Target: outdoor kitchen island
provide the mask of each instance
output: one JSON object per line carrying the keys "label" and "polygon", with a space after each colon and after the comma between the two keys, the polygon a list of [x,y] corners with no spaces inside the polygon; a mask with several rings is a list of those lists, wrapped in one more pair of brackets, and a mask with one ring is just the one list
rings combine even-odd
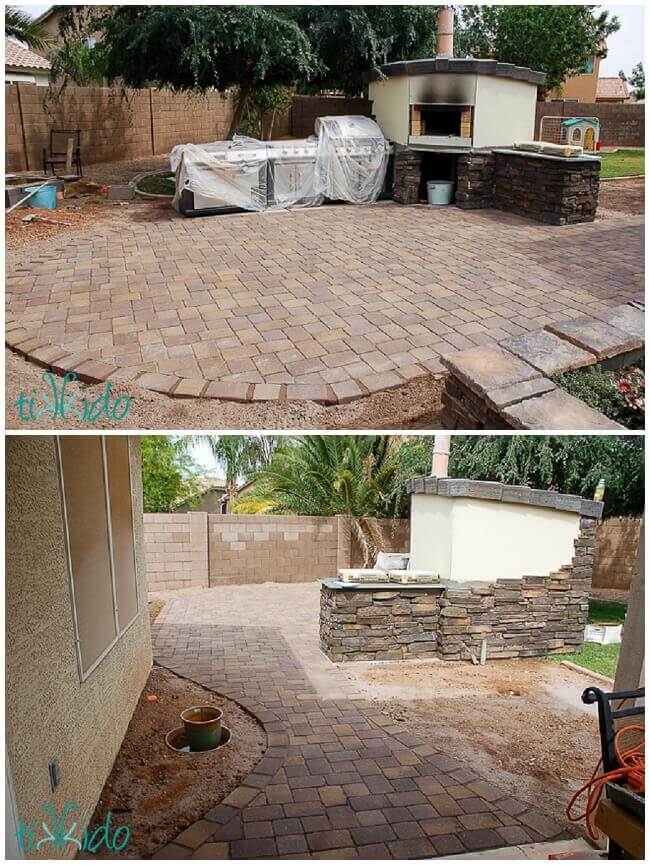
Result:
{"label": "outdoor kitchen island", "polygon": [[411,496],[411,522],[410,567],[440,575],[441,582],[414,584],[393,582],[354,583],[333,579],[321,580],[320,623],[320,647],[333,662],[442,659],[447,660],[472,660],[540,656],[575,651],[583,641],[588,612],[588,594],[591,583],[595,526],[604,506],[597,502],[552,491],[463,479],[415,477],[406,484]]}

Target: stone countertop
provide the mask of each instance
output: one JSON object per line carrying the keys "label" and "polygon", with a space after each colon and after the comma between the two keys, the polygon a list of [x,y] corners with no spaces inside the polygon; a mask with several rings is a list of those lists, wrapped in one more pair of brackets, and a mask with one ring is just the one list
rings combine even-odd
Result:
{"label": "stone countertop", "polygon": [[362,583],[344,582],[337,579],[326,578],[319,581],[321,585],[334,590],[348,590],[357,591],[361,590],[380,591],[393,590],[397,591],[406,590],[429,590],[433,589],[444,590],[448,588],[447,584],[439,583],[398,583],[394,582]]}
{"label": "stone countertop", "polygon": [[521,156],[527,158],[534,158],[569,164],[574,163],[595,162],[601,163],[600,157],[583,154],[579,156],[569,156],[569,157],[512,148],[493,148],[492,152],[495,153],[507,155]]}

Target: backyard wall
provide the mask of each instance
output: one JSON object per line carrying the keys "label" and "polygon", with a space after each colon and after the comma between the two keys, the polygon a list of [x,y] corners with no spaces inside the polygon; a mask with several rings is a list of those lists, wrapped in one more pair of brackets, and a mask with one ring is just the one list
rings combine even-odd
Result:
{"label": "backyard wall", "polygon": [[637,518],[611,518],[598,524],[596,530],[592,585],[595,588],[623,590],[629,589],[633,577],[640,534],[641,520]]}
{"label": "backyard wall", "polygon": [[[19,436],[7,439],[6,456],[6,729],[8,761],[14,788],[18,820],[39,826],[42,804],[51,803],[60,815],[66,801],[79,804],[72,818],[82,824],[89,821],[116,756],[151,667],[152,659],[147,604],[142,600],[134,622],[82,683],[78,667],[54,437]],[[146,598],[146,576],[142,530],[142,495],[139,444],[130,439],[131,484],[133,493],[136,570],[140,600]],[[57,757],[61,772],[61,785],[51,793],[47,762]],[[61,858],[63,854],[45,843],[39,855],[43,858]],[[68,843],[65,850],[71,855],[77,848]],[[44,832],[37,828],[37,840]]]}
{"label": "backyard wall", "polygon": [[[184,514],[144,514],[144,528],[149,590],[154,591],[184,588],[267,582],[302,582],[336,576],[338,568],[360,566],[364,560],[358,543],[353,537],[345,517],[305,517],[258,515],[221,515],[196,512]],[[383,536],[385,552],[408,551],[409,520],[375,520]]]}
{"label": "backyard wall", "polygon": [[[127,100],[123,100],[118,89],[102,87],[68,87],[59,98],[44,105],[45,88],[30,84],[5,84],[6,126],[6,171],[42,170],[42,148],[48,144],[50,128],[81,129],[82,163],[89,164],[107,161],[132,159],[166,153],[177,143],[201,143],[226,138],[232,116],[232,97],[213,92],[198,96],[153,89],[129,91]],[[371,103],[367,100],[325,97],[296,96],[287,112],[275,120],[273,137],[303,137],[314,133],[314,119],[319,115],[370,114]]]}
{"label": "backyard wall", "polygon": [[572,117],[597,117],[601,124],[601,139],[604,147],[643,147],[645,142],[645,104],[619,104],[572,102],[537,102],[536,113],[535,138],[539,136],[541,118],[545,116]]}

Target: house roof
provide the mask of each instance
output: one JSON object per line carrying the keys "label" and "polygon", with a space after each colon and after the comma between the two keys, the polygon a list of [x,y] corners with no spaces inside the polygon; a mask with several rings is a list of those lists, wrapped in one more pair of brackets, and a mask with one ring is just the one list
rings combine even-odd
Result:
{"label": "house roof", "polygon": [[12,68],[36,69],[49,70],[51,66],[50,62],[12,39],[5,38],[5,66]]}
{"label": "house roof", "polygon": [[629,94],[627,84],[624,80],[618,77],[602,77],[597,79],[597,89],[596,98],[607,99],[619,98],[622,99],[629,99]]}

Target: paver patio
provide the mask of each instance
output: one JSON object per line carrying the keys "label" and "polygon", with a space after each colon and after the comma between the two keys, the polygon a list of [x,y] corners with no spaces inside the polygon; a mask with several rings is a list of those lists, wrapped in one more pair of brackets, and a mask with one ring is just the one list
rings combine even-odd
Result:
{"label": "paver patio", "polygon": [[584,225],[553,228],[494,211],[462,211],[456,208],[403,207],[388,202],[372,207],[334,206],[274,213],[144,222],[127,231],[117,226],[100,227],[81,235],[65,236],[7,275],[7,338],[10,345],[38,363],[60,372],[74,369],[86,381],[124,378],[173,396],[202,396],[241,400],[310,399],[335,403],[398,385],[429,372],[441,372],[440,353],[495,341],[643,296],[643,217],[623,216]]}
{"label": "paver patio", "polygon": [[505,790],[499,790],[472,770],[470,753],[466,765],[424,743],[358,697],[346,675],[318,649],[319,584],[307,583],[295,585],[270,584],[160,593],[167,603],[152,627],[156,662],[246,705],[265,725],[269,746],[261,762],[238,789],[156,854],[156,858],[255,858],[276,856],[343,858],[415,858],[447,855],[559,838],[562,828]]}

